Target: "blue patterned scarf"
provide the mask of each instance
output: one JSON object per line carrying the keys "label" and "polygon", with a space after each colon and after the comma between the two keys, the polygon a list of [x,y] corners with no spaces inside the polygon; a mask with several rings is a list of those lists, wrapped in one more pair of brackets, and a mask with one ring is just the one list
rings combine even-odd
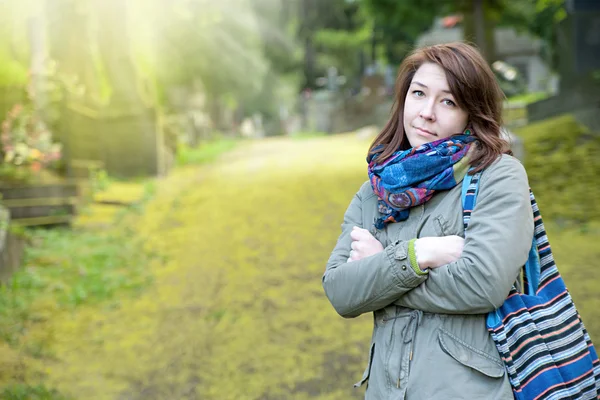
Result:
{"label": "blue patterned scarf", "polygon": [[406,150],[400,150],[395,153],[382,164],[376,164],[378,154],[371,155],[367,158],[369,178],[374,192],[379,198],[379,211],[381,215],[375,222],[375,227],[382,230],[388,223],[402,221],[409,217],[409,208],[425,203],[433,196],[436,191],[451,189],[462,181],[469,168],[469,160],[466,156],[472,143],[477,139],[467,129],[463,134],[442,139]]}

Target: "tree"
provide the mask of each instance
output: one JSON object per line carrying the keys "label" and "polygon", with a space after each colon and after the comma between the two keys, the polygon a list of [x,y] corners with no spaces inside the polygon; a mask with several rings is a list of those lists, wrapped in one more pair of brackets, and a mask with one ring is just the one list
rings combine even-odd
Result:
{"label": "tree", "polygon": [[375,21],[378,41],[384,44],[386,57],[391,62],[395,64],[402,59],[414,44],[418,36],[429,29],[436,16],[441,16],[453,13],[463,14],[464,39],[476,43],[490,63],[495,60],[495,48],[494,31],[497,26],[511,26],[519,30],[527,32],[544,40],[544,56],[553,67],[557,65],[556,55],[554,50],[556,46],[555,25],[566,16],[563,0],[402,0],[359,0]]}
{"label": "tree", "polygon": [[311,0],[299,0],[299,16],[298,39],[303,44],[304,56],[304,78],[303,87],[316,88],[316,78],[325,74],[330,65],[336,67],[339,71],[348,76],[360,76],[365,65],[365,55],[371,40],[373,23],[370,15],[364,10],[360,1],[339,0],[323,1]]}
{"label": "tree", "polygon": [[418,37],[431,27],[436,17],[450,11],[452,2],[448,0],[361,0],[361,4],[365,7],[366,12],[373,18],[375,27],[375,41],[382,44],[385,56],[390,63],[398,65],[406,55],[413,47]]}
{"label": "tree", "polygon": [[299,42],[296,37],[296,28],[299,20],[297,0],[265,0],[251,2],[257,20],[259,40],[261,43],[262,53],[267,63],[267,72],[263,77],[258,95],[243,102],[244,113],[249,114],[260,112],[268,119],[278,118],[281,105],[292,107],[301,82],[302,60]]}
{"label": "tree", "polygon": [[565,0],[531,0],[527,2],[522,2],[518,0],[503,0],[504,9],[498,24],[511,26],[521,31],[527,32],[543,40],[542,50],[542,54],[545,60],[553,69],[557,69],[558,64],[556,25],[566,17]]}

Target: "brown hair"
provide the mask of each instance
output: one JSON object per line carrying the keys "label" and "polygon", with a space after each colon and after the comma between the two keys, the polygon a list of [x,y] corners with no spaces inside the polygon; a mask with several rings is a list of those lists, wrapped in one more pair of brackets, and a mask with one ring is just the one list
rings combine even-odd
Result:
{"label": "brown hair", "polygon": [[505,97],[497,82],[492,70],[477,49],[466,43],[455,42],[446,44],[436,45],[414,50],[401,64],[396,82],[396,95],[390,119],[371,145],[369,154],[378,154],[376,162],[381,163],[391,156],[396,150],[405,150],[411,147],[405,134],[403,122],[404,105],[407,92],[414,76],[419,67],[425,63],[435,63],[444,69],[450,90],[460,108],[468,112],[469,117],[467,126],[478,139],[478,145],[470,156],[472,165],[476,167],[474,172],[481,170],[490,165],[503,153],[511,154],[509,143],[501,136],[502,114],[502,102]]}

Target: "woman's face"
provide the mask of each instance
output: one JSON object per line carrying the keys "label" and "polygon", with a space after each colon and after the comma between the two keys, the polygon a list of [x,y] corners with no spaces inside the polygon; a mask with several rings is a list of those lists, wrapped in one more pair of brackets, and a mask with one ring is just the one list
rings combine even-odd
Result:
{"label": "woman's face", "polygon": [[458,107],[456,102],[449,90],[449,86],[443,68],[436,64],[430,63],[424,63],[416,72],[412,80],[405,98],[403,126],[411,147],[417,147],[423,144],[461,133],[465,130],[468,119],[468,112]]}

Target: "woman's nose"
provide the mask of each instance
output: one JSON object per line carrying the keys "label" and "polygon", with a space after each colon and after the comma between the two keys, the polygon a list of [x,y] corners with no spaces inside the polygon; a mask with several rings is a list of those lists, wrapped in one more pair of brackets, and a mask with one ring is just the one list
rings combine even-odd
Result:
{"label": "woman's nose", "polygon": [[435,119],[433,103],[428,101],[423,106],[419,114],[421,118],[428,120],[433,120]]}

